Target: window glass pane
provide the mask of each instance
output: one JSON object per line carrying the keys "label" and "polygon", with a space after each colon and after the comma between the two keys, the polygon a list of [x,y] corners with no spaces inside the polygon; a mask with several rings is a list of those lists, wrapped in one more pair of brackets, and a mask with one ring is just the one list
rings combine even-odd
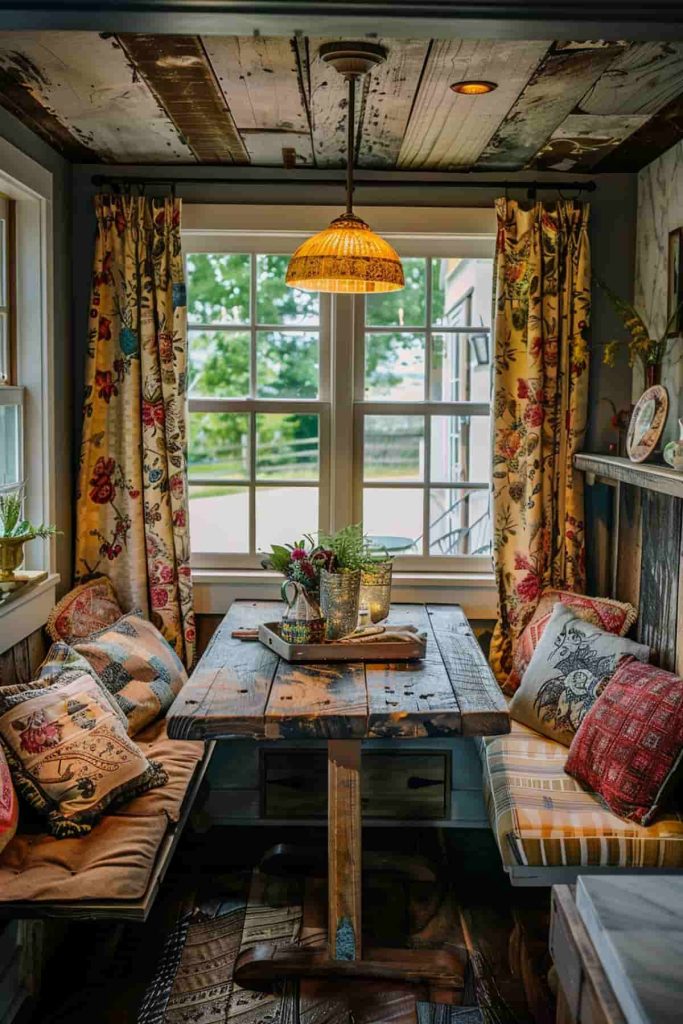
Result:
{"label": "window glass pane", "polygon": [[319,294],[288,287],[285,283],[286,272],[290,257],[286,255],[258,255],[257,260],[256,316],[258,324],[267,325],[285,324],[314,325],[319,322]]}
{"label": "window glass pane", "polygon": [[396,554],[421,554],[423,503],[422,490],[410,488],[365,488],[363,498],[363,523],[364,531],[376,545],[386,547]]}
{"label": "window glass pane", "polygon": [[489,402],[491,393],[490,335],[483,330],[474,334],[454,332],[435,333],[432,338],[430,399],[434,401],[468,401]]}
{"label": "window glass pane", "polygon": [[389,399],[393,401],[422,401],[424,397],[425,343],[425,335],[398,333],[367,334],[365,341],[366,350],[365,359],[365,396],[369,399]]}
{"label": "window glass pane", "polygon": [[299,538],[308,533],[316,534],[319,528],[318,521],[318,491],[316,487],[257,487],[256,492],[256,546],[258,551],[268,551],[272,544],[283,544]]}
{"label": "window glass pane", "polygon": [[435,325],[489,326],[491,322],[492,304],[492,273],[493,261],[488,258],[433,258],[432,263],[432,299],[431,322]]}
{"label": "window glass pane", "polygon": [[190,329],[189,338],[190,394],[194,397],[213,396],[236,398],[249,396],[249,389],[250,338],[248,333],[233,331],[198,331]]}
{"label": "window glass pane", "polygon": [[369,480],[415,481],[424,479],[424,416],[381,416],[369,415],[364,418],[364,479]]}
{"label": "window glass pane", "polygon": [[490,495],[488,489],[475,490],[442,488],[430,490],[429,515],[429,555],[488,555],[491,551]]}
{"label": "window glass pane", "polygon": [[250,319],[250,265],[251,257],[247,254],[188,254],[186,261],[186,277],[188,300],[188,323],[193,324],[221,324],[248,323]]}
{"label": "window glass pane", "polygon": [[366,298],[366,324],[373,326],[424,326],[426,322],[426,260],[422,258],[404,258],[402,261],[405,279],[405,288],[399,291],[369,295]]}
{"label": "window glass pane", "polygon": [[[275,414],[258,414],[256,418],[257,441],[256,448],[256,471],[257,479],[317,480],[319,464],[319,417],[315,415]],[[292,522],[292,527],[296,533],[296,527]]]}
{"label": "window glass pane", "polygon": [[431,453],[430,480],[437,482],[454,482],[468,481],[485,482],[489,479],[491,458],[490,421],[489,416],[433,416],[431,424]]}
{"label": "window glass pane", "polygon": [[317,398],[319,383],[319,340],[316,333],[292,332],[259,332],[257,339],[257,396],[263,398],[269,397],[280,398]]}
{"label": "window glass pane", "polygon": [[19,449],[21,408],[16,405],[0,405],[0,486],[16,484],[21,483],[20,472]]}
{"label": "window glass pane", "polygon": [[188,474],[190,479],[238,479],[247,478],[249,474],[249,437],[248,416],[243,414],[227,413],[205,413],[189,412],[189,449]]}
{"label": "window glass pane", "polygon": [[196,553],[243,553],[249,551],[249,493],[247,487],[227,487],[217,486],[190,486],[189,491],[190,527],[192,551]]}

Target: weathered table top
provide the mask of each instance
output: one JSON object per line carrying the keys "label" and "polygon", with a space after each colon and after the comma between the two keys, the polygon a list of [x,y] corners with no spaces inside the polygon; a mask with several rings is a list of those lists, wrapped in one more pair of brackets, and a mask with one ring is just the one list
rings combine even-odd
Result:
{"label": "weathered table top", "polygon": [[231,631],[280,618],[280,603],[237,601],[232,605],[190,679],[176,699],[167,716],[168,736],[181,740],[243,736],[259,739],[380,738],[413,738],[455,735],[487,735],[510,732],[510,721],[506,703],[460,606],[450,605],[393,605],[389,622],[413,624],[428,634],[426,659],[420,661],[396,663],[327,663],[289,664],[259,642],[232,639]]}

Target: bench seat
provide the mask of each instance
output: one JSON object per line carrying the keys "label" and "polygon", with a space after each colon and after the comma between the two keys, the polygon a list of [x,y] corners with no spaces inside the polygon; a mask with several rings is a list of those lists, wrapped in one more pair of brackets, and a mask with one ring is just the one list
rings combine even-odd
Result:
{"label": "bench seat", "polygon": [[[619,818],[604,807],[597,796],[584,788],[564,771],[568,748],[513,721],[511,734],[486,738],[479,745],[483,768],[484,795],[489,819],[506,869],[519,884],[551,884],[561,876],[547,871],[543,882],[543,870],[555,868],[585,869],[683,870],[683,815],[672,810],[649,827],[643,827]],[[527,869],[544,869],[536,873]]]}
{"label": "bench seat", "polygon": [[136,740],[148,758],[161,762],[169,775],[167,785],[149,791],[106,814],[86,837],[59,840],[38,830],[22,829],[0,855],[0,917],[40,917],[101,918],[145,920],[179,838],[213,750],[213,743],[169,740],[163,720],[136,736]]}

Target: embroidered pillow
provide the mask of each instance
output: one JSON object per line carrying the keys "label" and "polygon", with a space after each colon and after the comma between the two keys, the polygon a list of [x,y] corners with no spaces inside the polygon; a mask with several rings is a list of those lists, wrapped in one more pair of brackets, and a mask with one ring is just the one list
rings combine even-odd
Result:
{"label": "embroidered pillow", "polygon": [[10,695],[0,690],[0,738],[18,791],[47,821],[47,828],[57,839],[85,835],[109,805],[125,801],[151,788],[167,783],[167,775],[159,763],[149,761],[128,735],[124,716],[112,698],[93,675],[76,670],[64,671],[52,684],[42,689],[28,689],[23,693]]}
{"label": "embroidered pillow", "polygon": [[623,657],[632,656],[642,661],[648,661],[649,648],[605,631],[577,616],[573,609],[557,603],[510,706],[510,714],[516,720],[539,732],[568,746],[587,712],[599,696]]}
{"label": "embroidered pillow", "polygon": [[[45,686],[52,682],[56,681],[63,672],[75,669],[91,674],[96,675],[90,664],[83,656],[67,643],[61,641],[52,644],[38,671],[38,681],[28,685],[32,687]],[[21,686],[14,688],[18,693],[27,686]]]}
{"label": "embroidered pillow", "polygon": [[159,631],[137,612],[130,612],[100,632],[73,644],[74,651],[85,658],[109,692],[114,696],[128,719],[128,732],[133,736],[167,711],[187,679],[183,664]]}
{"label": "embroidered pillow", "polygon": [[596,598],[556,589],[549,589],[544,591],[530,621],[519,637],[515,646],[511,670],[502,688],[508,696],[512,696],[518,688],[528,665],[550,619],[555,604],[559,602],[571,608],[578,617],[618,636],[625,636],[637,618],[637,611],[631,604],[604,598]]}
{"label": "embroidered pillow", "polygon": [[661,808],[683,758],[683,678],[649,665],[628,658],[621,663],[605,691],[585,717],[572,742],[565,768],[566,772],[597,793],[610,810],[619,816],[642,825],[650,824]]}
{"label": "embroidered pillow", "polygon": [[122,611],[118,603],[113,586],[107,577],[101,576],[84,583],[71,591],[53,608],[45,628],[53,641],[64,640],[68,642],[85,637],[106,627],[121,617]]}
{"label": "embroidered pillow", "polygon": [[18,819],[18,802],[9,767],[2,749],[0,749],[0,853],[4,849],[15,835]]}

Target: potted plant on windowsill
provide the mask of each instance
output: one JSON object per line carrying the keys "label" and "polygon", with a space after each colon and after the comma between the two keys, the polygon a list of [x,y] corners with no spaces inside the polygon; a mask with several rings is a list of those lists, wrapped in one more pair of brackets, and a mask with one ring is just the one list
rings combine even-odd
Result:
{"label": "potted plant on windowsill", "polygon": [[22,563],[24,556],[23,547],[26,542],[38,538],[47,538],[57,532],[55,526],[42,524],[37,526],[22,518],[23,498],[23,488],[20,487],[0,495],[0,583],[11,583],[16,581],[16,571]]}

